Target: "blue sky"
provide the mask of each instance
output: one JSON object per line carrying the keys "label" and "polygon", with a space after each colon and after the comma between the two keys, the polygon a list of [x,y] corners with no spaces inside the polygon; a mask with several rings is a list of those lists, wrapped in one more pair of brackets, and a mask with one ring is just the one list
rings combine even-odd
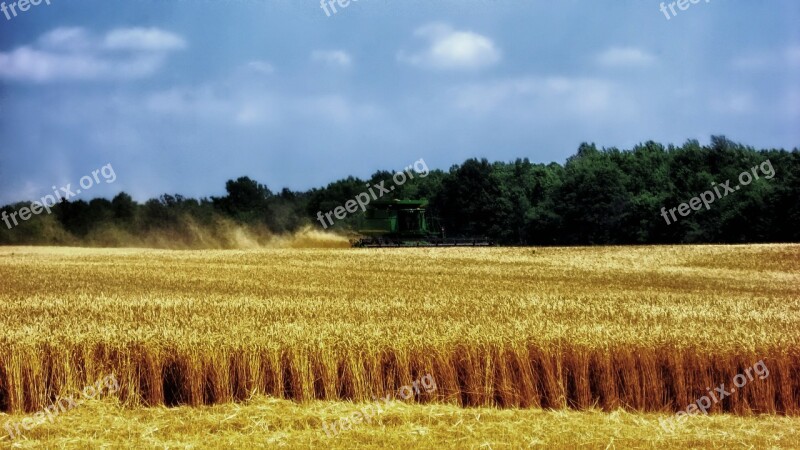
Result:
{"label": "blue sky", "polygon": [[649,139],[676,144],[717,134],[757,147],[800,147],[800,4],[795,0],[760,2],[737,0],[700,1],[668,19],[655,0],[582,1],[360,0],[327,15],[316,0],[235,1],[167,0],[51,0],[10,17],[0,16],[0,203],[38,198],[111,162],[118,180],[93,188],[92,196],[111,196],[122,189],[141,201],[167,192],[195,196],[219,195],[226,180],[246,174],[273,188],[308,189],[351,174],[366,177],[378,169],[399,169],[423,157],[430,168],[446,168],[471,156],[503,161],[525,156],[535,162],[563,162],[584,141],[625,149]]}

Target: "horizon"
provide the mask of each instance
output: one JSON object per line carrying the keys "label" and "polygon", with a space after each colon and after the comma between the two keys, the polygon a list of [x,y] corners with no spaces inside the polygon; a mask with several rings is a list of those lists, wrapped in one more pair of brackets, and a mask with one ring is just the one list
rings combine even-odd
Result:
{"label": "horizon", "polygon": [[[151,199],[160,199],[163,195],[174,196],[180,196],[188,200],[211,201],[215,194],[195,196],[185,195],[179,191],[173,192],[161,192],[147,198],[137,198],[125,190],[111,191],[109,195],[85,197],[79,195],[97,186],[104,187],[103,180],[107,185],[116,182],[116,172],[111,162],[100,168],[80,178],[92,179],[90,185],[84,192],[77,187],[82,181],[75,178],[77,182],[68,183],[75,187],[65,194],[66,187],[55,185],[51,187],[52,191],[68,198],[81,196],[73,201],[83,201],[87,202],[96,199],[104,199],[109,200],[118,195],[124,193],[130,195],[135,202],[142,204]],[[362,177],[351,174],[344,174],[323,184],[297,190],[284,186],[270,186],[269,184],[247,174],[242,174],[229,179],[220,181],[220,185],[224,186],[226,182],[246,178],[265,186],[275,195],[279,195],[283,189],[288,189],[295,194],[305,194],[315,190],[326,188],[334,183],[353,177],[366,181],[370,180],[372,176],[382,171],[393,173],[399,172],[394,168],[380,168],[374,170],[368,175]],[[499,163],[506,164],[512,164],[517,160],[528,160],[531,164],[548,166],[553,163],[565,167],[566,159],[577,154],[578,147],[576,152],[566,157],[564,161],[537,162],[525,157],[517,157],[506,160],[493,160],[482,157],[476,157],[455,163],[447,168],[428,167],[430,172],[440,171],[447,174],[452,166],[460,166],[470,159],[481,160],[485,159],[491,164]],[[677,148],[681,148],[693,139],[688,139],[680,145],[649,141],[638,143],[631,148],[597,147],[595,143],[582,143],[578,146],[585,144],[595,146],[599,152],[615,149],[624,152],[631,152],[649,142],[653,142],[664,147],[665,152]],[[791,148],[767,149],[758,149],[743,143],[728,140],[729,142],[752,148],[758,152],[774,150],[792,152],[800,151],[798,147]],[[28,198],[0,204],[0,206],[7,206],[30,203],[32,201],[41,200],[41,198]],[[711,143],[709,137],[709,142],[698,142],[701,147],[708,147]],[[216,195],[223,196],[227,193],[223,192]],[[45,195],[53,197],[49,192]],[[724,139],[728,137],[718,136]],[[102,173],[102,177],[97,176]],[[90,175],[94,175],[93,180]]]}

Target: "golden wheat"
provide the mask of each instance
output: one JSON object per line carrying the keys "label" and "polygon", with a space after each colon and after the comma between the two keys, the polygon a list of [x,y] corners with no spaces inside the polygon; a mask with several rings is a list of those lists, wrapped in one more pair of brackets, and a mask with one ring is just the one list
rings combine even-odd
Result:
{"label": "golden wheat", "polygon": [[425,249],[266,249],[231,251],[184,251],[33,248],[5,248],[0,251],[0,411],[31,411],[50,403],[58,393],[83,387],[89,380],[114,372],[121,383],[120,395],[125,405],[196,405],[241,400],[257,393],[301,401],[318,399],[366,401],[430,373],[437,381],[435,403],[531,407],[678,410],[761,359],[770,368],[769,378],[752,382],[712,408],[712,412],[797,414],[800,407],[800,245],[670,247]]}

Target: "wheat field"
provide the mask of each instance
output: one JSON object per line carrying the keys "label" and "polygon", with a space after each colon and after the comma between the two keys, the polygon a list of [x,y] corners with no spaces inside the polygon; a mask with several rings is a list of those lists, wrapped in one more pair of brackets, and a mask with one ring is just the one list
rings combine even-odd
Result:
{"label": "wheat field", "polygon": [[769,368],[769,377],[754,380],[711,408],[710,413],[798,415],[800,402],[800,245],[750,245],[574,248],[326,249],[275,248],[232,251],[190,251],[9,247],[0,250],[0,411],[18,414],[42,409],[64,392],[78,389],[111,372],[119,379],[118,401],[124,408],[213,405],[267,396],[296,403],[369,401],[428,374],[436,379],[437,391],[411,400],[434,407],[565,409],[674,413],[760,360]]}

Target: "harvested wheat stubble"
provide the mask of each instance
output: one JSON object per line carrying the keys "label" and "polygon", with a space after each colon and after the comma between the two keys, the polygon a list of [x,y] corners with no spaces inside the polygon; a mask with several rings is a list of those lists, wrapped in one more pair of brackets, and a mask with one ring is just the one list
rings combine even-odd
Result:
{"label": "harvested wheat stubble", "polygon": [[[694,417],[683,424],[678,432],[669,433],[661,427],[661,421],[670,417],[666,413],[630,413],[620,409],[612,412],[559,410],[468,408],[438,404],[417,405],[398,401],[369,422],[359,424],[335,437],[326,435],[321,426],[323,420],[329,423],[350,415],[365,405],[346,402],[315,402],[301,403],[256,396],[244,402],[199,407],[155,408],[124,408],[113,399],[91,401],[60,417],[53,423],[46,422],[25,434],[25,439],[15,441],[15,448],[47,449],[126,448],[134,449],[205,448],[218,449],[241,448],[271,449],[275,448],[388,449],[543,448],[549,449],[604,448],[708,449],[753,448],[796,448],[800,438],[800,418],[771,415],[745,416],[722,414]],[[0,448],[8,441],[8,435],[0,435]],[[26,416],[10,416],[11,420],[17,421]]]}
{"label": "harvested wheat stubble", "polygon": [[800,245],[758,245],[750,246],[633,247],[528,249],[276,250],[172,252],[168,251],[6,248],[0,251],[0,411],[33,411],[51,403],[58,394],[79,388],[111,372],[120,380],[120,396],[127,405],[199,405],[245,399],[254,393],[307,402],[315,399],[368,401],[431,373],[438,385],[433,397],[421,396],[417,401],[472,406],[629,409],[645,411],[679,410],[763,359],[770,376],[754,380],[712,408],[711,412],[799,414],[800,402]]}

